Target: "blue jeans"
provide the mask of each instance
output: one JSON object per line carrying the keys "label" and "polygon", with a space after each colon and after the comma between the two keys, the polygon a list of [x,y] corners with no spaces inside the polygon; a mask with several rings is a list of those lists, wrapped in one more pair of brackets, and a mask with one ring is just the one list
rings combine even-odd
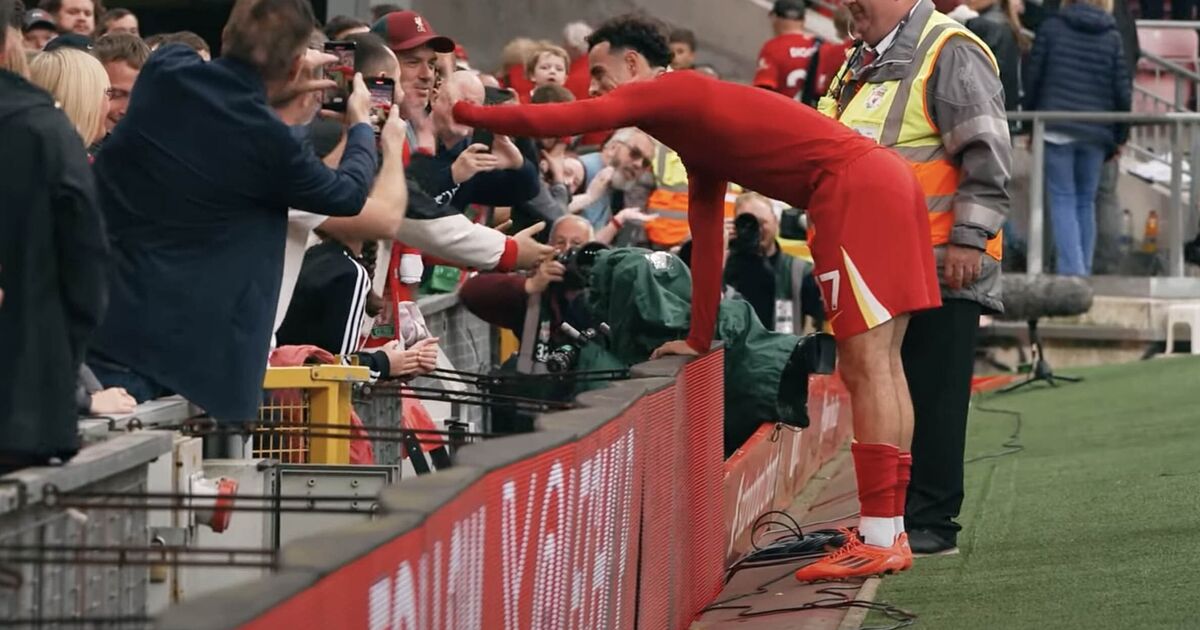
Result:
{"label": "blue jeans", "polygon": [[1047,143],[1045,151],[1045,174],[1050,203],[1051,223],[1057,252],[1056,273],[1063,275],[1087,276],[1091,274],[1096,238],[1096,195],[1106,151],[1102,145],[1084,142],[1074,142],[1066,144]]}

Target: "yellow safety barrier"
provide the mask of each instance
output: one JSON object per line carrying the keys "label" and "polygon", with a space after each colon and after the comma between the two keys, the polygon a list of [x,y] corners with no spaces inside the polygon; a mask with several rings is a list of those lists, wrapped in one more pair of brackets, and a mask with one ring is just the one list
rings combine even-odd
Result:
{"label": "yellow safety barrier", "polygon": [[273,425],[270,429],[260,429],[254,436],[253,457],[274,459],[287,463],[349,464],[349,438],[351,422],[352,385],[369,381],[369,369],[362,366],[319,365],[295,367],[270,367],[265,374],[263,388],[267,391],[259,415],[259,423]]}

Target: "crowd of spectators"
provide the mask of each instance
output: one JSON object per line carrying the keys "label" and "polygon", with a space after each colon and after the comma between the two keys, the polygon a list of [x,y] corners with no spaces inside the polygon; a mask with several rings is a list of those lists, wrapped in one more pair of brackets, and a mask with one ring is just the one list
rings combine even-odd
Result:
{"label": "crowd of spectators", "polygon": [[[310,345],[366,364],[374,377],[407,377],[434,369],[438,339],[405,339],[400,332],[421,284],[438,264],[462,267],[462,301],[489,321],[520,333],[526,301],[563,280],[564,267],[553,256],[590,241],[686,250],[686,231],[665,241],[653,237],[668,220],[653,195],[688,185],[677,156],[638,129],[617,129],[564,138],[512,138],[488,135],[454,121],[453,104],[556,103],[592,98],[587,23],[567,23],[557,41],[516,38],[504,47],[494,73],[471,68],[465,48],[414,11],[378,4],[369,16],[334,16],[319,25],[308,0],[237,0],[216,49],[193,32],[143,33],[136,14],[92,0],[45,0],[27,10],[14,0],[0,0],[0,135],[4,140],[0,228],[2,367],[0,371],[0,420],[25,428],[21,442],[0,449],[0,465],[67,457],[77,443],[59,420],[83,413],[120,413],[161,395],[180,394],[220,421],[254,420],[269,354],[279,345]],[[833,14],[839,37],[829,41],[811,35],[804,22],[811,8],[805,0],[776,0],[768,16],[776,36],[762,47],[753,84],[815,106],[853,49],[846,9]],[[754,215],[762,233],[754,265],[730,269],[726,281],[750,296],[759,278],[774,278],[756,309],[767,325],[799,323],[802,311],[821,316],[803,282],[807,270],[779,247],[778,203],[731,187],[727,215],[731,234],[735,215]],[[997,55],[1010,110],[1022,105],[1021,68],[1026,67],[1024,105],[1043,108],[1057,97],[1038,86],[1039,78],[1068,66],[1053,59],[1070,53],[1029,39],[1020,28],[1020,0],[970,0],[960,14]],[[342,113],[323,109],[327,41],[354,42],[356,74]],[[1047,40],[1063,40],[1082,51],[1096,52],[1096,42],[1068,36],[1079,21],[1112,21],[1101,0],[1087,0],[1046,21]],[[669,33],[672,69],[716,75],[695,32],[681,27]],[[1124,136],[1117,130],[1108,135],[1068,136],[1065,143],[1096,143],[1106,150],[1074,149],[1090,165],[1114,152]],[[382,123],[373,125],[367,79],[390,79],[396,91]],[[564,322],[585,319],[569,291],[553,307]],[[1073,216],[1088,212],[1085,203],[1060,197]],[[1129,53],[1106,34],[1107,57]],[[1047,167],[1065,168],[1065,158],[1047,159]],[[1118,95],[1128,76],[1113,75]]]}

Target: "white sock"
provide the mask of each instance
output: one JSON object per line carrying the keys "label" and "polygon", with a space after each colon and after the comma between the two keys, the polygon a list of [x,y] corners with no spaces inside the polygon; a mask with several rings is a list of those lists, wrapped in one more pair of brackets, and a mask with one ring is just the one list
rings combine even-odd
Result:
{"label": "white sock", "polygon": [[866,544],[879,547],[891,547],[897,534],[895,529],[893,517],[869,517],[861,516],[859,523],[859,536]]}
{"label": "white sock", "polygon": [[893,517],[894,528],[896,537],[905,532],[904,517],[902,516]]}

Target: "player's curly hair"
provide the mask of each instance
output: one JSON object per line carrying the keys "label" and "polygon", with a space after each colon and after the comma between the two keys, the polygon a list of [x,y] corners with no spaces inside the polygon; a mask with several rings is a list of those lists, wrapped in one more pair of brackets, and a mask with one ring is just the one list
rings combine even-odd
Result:
{"label": "player's curly hair", "polygon": [[586,39],[590,49],[603,42],[608,42],[612,49],[630,49],[642,54],[653,67],[665,67],[669,65],[673,56],[668,43],[667,34],[668,30],[665,24],[645,14],[636,12],[615,17],[605,22]]}

